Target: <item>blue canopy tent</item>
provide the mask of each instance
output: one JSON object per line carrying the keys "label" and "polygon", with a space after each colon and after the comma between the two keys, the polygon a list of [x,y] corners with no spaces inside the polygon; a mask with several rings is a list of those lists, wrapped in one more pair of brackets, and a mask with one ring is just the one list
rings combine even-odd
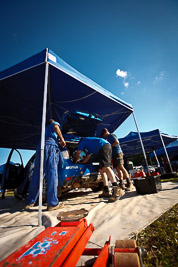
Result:
{"label": "blue canopy tent", "polygon": [[[169,157],[172,157],[178,155],[178,140],[171,142],[170,144],[166,146],[167,154],[168,152]],[[155,151],[157,156],[165,156],[165,150],[162,148],[159,149]],[[151,157],[151,158],[155,156],[155,155],[153,152],[148,155]]]}
{"label": "blue canopy tent", "polygon": [[40,137],[41,121],[43,109],[44,88],[45,78],[45,70],[47,73],[46,81],[47,85],[47,108],[46,113],[47,119],[51,117],[60,122],[63,113],[68,110],[80,110],[95,114],[103,120],[98,131],[99,134],[101,128],[106,127],[112,132],[118,128],[133,111],[132,106],[126,103],[88,78],[81,74],[66,63],[50,50],[45,49],[41,52],[4,71],[0,72],[0,88],[1,92],[0,105],[0,122],[1,126],[0,137],[0,147],[9,147],[29,149],[35,149]]}
{"label": "blue canopy tent", "polygon": [[[149,153],[153,151],[155,155],[155,150],[160,148],[163,147],[168,159],[169,164],[170,162],[165,146],[172,142],[178,138],[178,136],[172,135],[167,134],[162,132],[158,129],[155,130],[147,132],[142,132],[140,133],[143,144],[145,151]],[[119,138],[120,144],[125,155],[128,156],[134,155],[142,153],[142,149],[138,133],[136,132],[130,132],[128,135],[123,138]],[[172,172],[172,170],[171,165],[170,163],[170,168]]]}
{"label": "blue canopy tent", "polygon": [[44,49],[39,53],[10,68],[0,72],[0,89],[1,93],[0,104],[0,123],[1,127],[0,136],[0,147],[9,148],[35,149],[41,136],[41,156],[40,179],[39,214],[39,224],[41,225],[42,186],[43,168],[44,145],[45,127],[45,122],[50,118],[60,122],[64,112],[70,110],[79,110],[94,114],[103,120],[98,131],[98,135],[102,127],[107,127],[111,133],[116,130],[127,118],[133,111],[132,106],[123,101],[91,80],[80,73],[70,66],[49,49]]}

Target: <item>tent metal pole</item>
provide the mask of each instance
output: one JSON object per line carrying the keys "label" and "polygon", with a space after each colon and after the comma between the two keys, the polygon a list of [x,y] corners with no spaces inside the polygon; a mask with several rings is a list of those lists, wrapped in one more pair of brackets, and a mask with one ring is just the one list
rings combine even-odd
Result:
{"label": "tent metal pole", "polygon": [[44,88],[43,103],[42,120],[41,137],[41,146],[40,163],[40,173],[39,190],[39,204],[38,221],[38,226],[41,226],[42,224],[42,194],[43,182],[43,178],[44,172],[43,174],[44,156],[45,136],[45,132],[46,116],[47,95],[48,81],[48,77],[49,65],[47,61],[47,57],[48,49],[46,52],[45,69],[45,75]]}
{"label": "tent metal pole", "polygon": [[142,150],[143,150],[143,154],[145,159],[146,164],[148,173],[150,177],[150,171],[149,170],[148,163],[145,151],[143,144],[143,143],[140,132],[138,128],[138,126],[134,112],[133,113],[132,112],[135,123],[138,133],[141,144]]}
{"label": "tent metal pole", "polygon": [[157,157],[155,150],[153,150],[154,155],[158,165],[159,168],[160,166],[160,164]]}
{"label": "tent metal pole", "polygon": [[168,161],[171,172],[173,172],[173,171],[170,161],[166,148],[162,137],[160,133],[160,138],[162,142],[165,153]]}

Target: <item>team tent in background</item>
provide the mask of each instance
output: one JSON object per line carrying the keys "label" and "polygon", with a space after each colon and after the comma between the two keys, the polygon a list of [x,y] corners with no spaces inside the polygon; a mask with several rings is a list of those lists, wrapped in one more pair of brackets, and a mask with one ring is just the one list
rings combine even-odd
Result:
{"label": "team tent in background", "polygon": [[97,115],[102,121],[98,130],[98,136],[102,127],[107,127],[111,133],[115,131],[127,118],[133,111],[132,106],[123,101],[91,80],[80,73],[70,66],[49,49],[45,49],[37,54],[12,67],[0,72],[0,90],[1,94],[0,101],[0,147],[7,148],[35,149],[40,139],[41,141],[41,154],[40,177],[39,215],[39,225],[41,225],[42,188],[44,148],[45,126],[46,120],[52,118],[60,123],[63,113],[69,110],[78,110]]}
{"label": "team tent in background", "polygon": [[[174,141],[168,145],[166,147],[167,152],[169,156],[169,157],[173,157],[178,155],[178,140]],[[165,156],[165,150],[162,148],[159,149],[155,151],[157,156]],[[151,157],[151,158],[155,156],[153,152],[148,155]]]}
{"label": "team tent in background", "polygon": [[[144,151],[148,153],[153,152],[153,153],[156,158],[157,162],[158,162],[157,156],[156,155],[155,150],[162,148],[168,159],[171,171],[172,171],[172,169],[168,155],[165,146],[176,140],[178,136],[172,135],[167,134],[162,132],[158,129],[155,130],[147,132],[140,132],[142,143],[143,141]],[[123,138],[119,139],[123,152],[125,156],[130,156],[138,154],[141,154],[143,150],[142,149],[140,140],[139,135],[137,132],[130,132],[128,135]]]}

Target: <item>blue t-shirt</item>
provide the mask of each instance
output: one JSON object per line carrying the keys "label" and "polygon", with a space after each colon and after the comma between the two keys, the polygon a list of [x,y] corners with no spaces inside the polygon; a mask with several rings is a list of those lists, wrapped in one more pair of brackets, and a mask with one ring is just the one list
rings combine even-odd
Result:
{"label": "blue t-shirt", "polygon": [[100,149],[106,144],[108,144],[108,141],[102,138],[92,137],[87,137],[83,139],[80,142],[77,150],[79,151],[79,150],[83,151],[85,149],[87,150],[87,154],[93,154],[97,155]]}
{"label": "blue t-shirt", "polygon": [[[112,146],[112,155],[115,155],[121,153],[122,151],[120,144],[115,145],[117,146]],[[115,134],[111,134],[107,137],[107,141],[112,145],[116,140],[118,140]]]}
{"label": "blue t-shirt", "polygon": [[58,137],[58,136],[54,130],[54,125],[58,125],[60,128],[60,124],[57,122],[53,122],[46,127],[45,136],[45,140],[48,141],[46,140],[51,140],[52,142],[51,138],[52,139],[56,142],[57,142],[59,138]]}

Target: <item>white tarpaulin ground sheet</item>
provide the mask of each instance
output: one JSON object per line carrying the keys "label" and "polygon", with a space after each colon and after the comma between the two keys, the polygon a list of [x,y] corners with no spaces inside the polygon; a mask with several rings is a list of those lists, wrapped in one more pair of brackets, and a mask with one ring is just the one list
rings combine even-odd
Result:
{"label": "white tarpaulin ground sheet", "polygon": [[[132,237],[133,233],[137,233],[151,223],[170,208],[178,202],[178,183],[171,182],[162,183],[162,190],[157,193],[152,194],[138,195],[135,190],[127,193],[119,200],[113,203],[108,203],[108,200],[100,199],[98,196],[100,192],[95,193],[89,189],[69,192],[63,198],[64,207],[62,211],[78,210],[84,208],[90,212],[86,218],[89,226],[91,222],[95,228],[87,246],[90,247],[103,247],[111,234],[111,245],[114,245],[116,240],[121,239],[127,239]],[[7,197],[0,200],[0,260],[5,258],[20,247],[26,243],[47,227],[56,225],[60,221],[56,218],[60,211],[58,210],[47,212],[45,204],[43,207],[43,217],[42,215],[43,226],[38,227],[38,206],[33,207],[30,211],[24,211],[25,201],[19,200],[13,197]]]}

